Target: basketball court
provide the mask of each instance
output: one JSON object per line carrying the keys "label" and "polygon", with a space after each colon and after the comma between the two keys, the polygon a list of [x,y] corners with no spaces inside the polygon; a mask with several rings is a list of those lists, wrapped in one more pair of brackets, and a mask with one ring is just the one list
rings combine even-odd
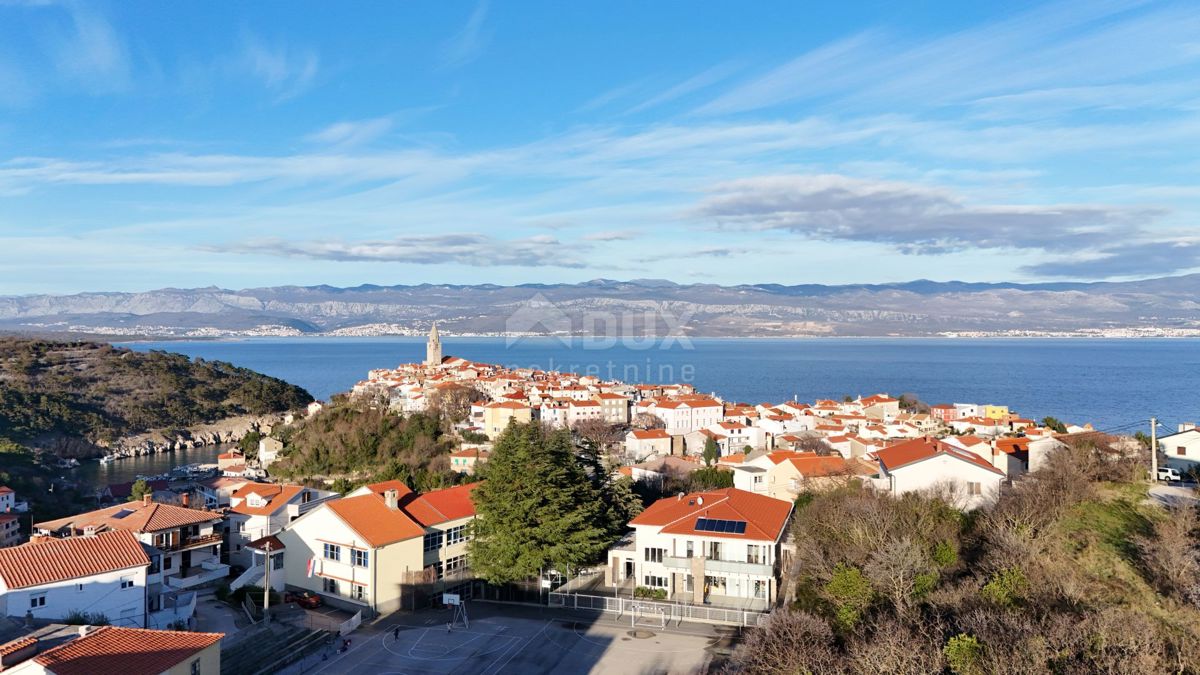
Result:
{"label": "basketball court", "polygon": [[466,601],[467,620],[449,625],[456,612],[452,609],[399,614],[353,633],[351,648],[308,672],[321,673],[361,673],[400,675],[465,673],[484,675],[552,673],[684,673],[701,671],[710,658],[708,649],[722,640],[714,627],[702,625],[663,626],[658,618],[554,610]]}

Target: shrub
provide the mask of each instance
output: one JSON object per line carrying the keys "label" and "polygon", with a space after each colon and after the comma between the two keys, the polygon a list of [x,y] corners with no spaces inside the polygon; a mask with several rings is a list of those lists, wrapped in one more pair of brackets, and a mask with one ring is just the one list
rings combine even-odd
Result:
{"label": "shrub", "polygon": [[935,589],[939,580],[939,575],[935,572],[927,572],[929,573],[920,574],[915,577],[913,581],[913,585],[912,594],[914,598],[923,598]]}
{"label": "shrub", "polygon": [[106,615],[100,612],[90,613],[85,611],[75,610],[71,610],[63,620],[63,623],[69,625],[78,625],[101,626],[109,625],[110,621]]}
{"label": "shrub", "polygon": [[958,554],[953,544],[948,541],[940,541],[934,547],[931,554],[931,558],[938,567],[943,568],[949,567],[958,562]]}
{"label": "shrub", "polygon": [[1028,584],[1028,580],[1020,568],[1011,567],[995,572],[981,590],[981,594],[986,600],[1003,607],[1011,607],[1024,599]]}
{"label": "shrub", "polygon": [[980,665],[983,653],[983,646],[974,635],[960,634],[949,639],[943,651],[948,665],[952,671],[958,675],[973,675],[980,672]]}
{"label": "shrub", "polygon": [[837,627],[845,631],[852,629],[861,619],[874,600],[874,592],[869,579],[858,568],[839,563],[836,567],[830,579],[823,587],[833,606],[834,620]]}

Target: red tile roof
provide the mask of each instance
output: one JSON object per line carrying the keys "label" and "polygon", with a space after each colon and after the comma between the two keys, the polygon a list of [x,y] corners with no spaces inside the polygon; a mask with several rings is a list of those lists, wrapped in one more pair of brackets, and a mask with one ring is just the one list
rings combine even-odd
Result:
{"label": "red tile roof", "polygon": [[644,430],[636,429],[631,432],[635,438],[639,440],[664,439],[669,439],[670,435],[663,429],[648,429]]}
{"label": "red tile roof", "polygon": [[225,636],[220,633],[195,633],[179,631],[148,630],[106,626],[97,629],[89,634],[48,650],[34,657],[33,661],[56,675],[134,675],[163,673],[217,643]]}
{"label": "red tile roof", "polygon": [[122,570],[148,566],[150,560],[141,544],[133,534],[125,531],[112,531],[93,536],[58,539],[50,538],[14,547],[0,549],[0,578],[9,589],[24,588]]}
{"label": "red tile roof", "polygon": [[133,532],[155,532],[221,520],[221,514],[209,511],[153,502],[147,505],[143,502],[129,502],[56,520],[37,523],[35,527],[53,532],[69,530],[75,533],[83,533],[84,529],[90,526],[99,530],[127,530]]}
{"label": "red tile roof", "polygon": [[403,540],[424,535],[424,528],[403,511],[388,508],[383,498],[376,494],[367,494],[335,500],[324,504],[331,510],[349,527],[365,540],[372,548],[379,548]]}
{"label": "red tile roof", "polygon": [[407,495],[413,493],[413,490],[406,485],[403,481],[397,480],[391,480],[370,484],[364,485],[371,493],[382,496],[389,490],[396,490],[399,498],[403,498]]}
{"label": "red tile roof", "polygon": [[[242,502],[230,508],[231,512],[247,515],[261,515],[270,516],[287,506],[289,501],[304,490],[304,486],[292,485],[282,485],[259,483],[248,483],[232,493],[231,498],[243,498]],[[265,503],[260,506],[251,506],[248,502],[250,495],[257,495],[262,498]]]}
{"label": "red tile roof", "polygon": [[874,471],[868,467],[864,467],[858,460],[847,460],[839,456],[814,456],[810,457],[796,457],[788,460],[804,477],[808,478],[843,475],[843,476],[868,474]]}
{"label": "red tile roof", "polygon": [[419,523],[427,527],[438,524],[475,516],[475,507],[471,497],[473,490],[481,484],[476,482],[451,488],[427,492],[401,504],[401,508],[411,517]]}
{"label": "red tile roof", "polygon": [[[663,534],[677,534],[745,540],[774,541],[781,535],[792,510],[793,503],[733,488],[695,493],[680,497],[668,497],[657,501],[632,520],[629,525],[661,526]],[[716,519],[743,521],[747,523],[745,534],[723,533],[695,530],[696,520],[701,517]]]}
{"label": "red tile roof", "polygon": [[972,463],[1003,476],[1002,472],[974,452],[963,450],[942,441],[926,437],[920,437],[888,446],[873,453],[887,471],[891,471],[910,464],[942,454]]}

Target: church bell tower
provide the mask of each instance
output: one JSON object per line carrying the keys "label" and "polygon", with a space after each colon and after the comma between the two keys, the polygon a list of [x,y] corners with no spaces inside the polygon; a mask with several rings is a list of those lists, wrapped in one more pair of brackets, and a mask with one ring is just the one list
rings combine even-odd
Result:
{"label": "church bell tower", "polygon": [[434,322],[429,334],[426,349],[426,353],[425,366],[436,366],[441,364],[443,356],[441,344],[436,322]]}

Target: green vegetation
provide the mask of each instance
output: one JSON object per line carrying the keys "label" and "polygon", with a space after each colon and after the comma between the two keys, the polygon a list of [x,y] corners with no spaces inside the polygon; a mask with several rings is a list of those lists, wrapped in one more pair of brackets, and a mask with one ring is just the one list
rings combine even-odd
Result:
{"label": "green vegetation", "polygon": [[484,482],[474,493],[477,514],[470,549],[473,570],[491,583],[506,583],[537,576],[541,571],[554,568],[564,572],[599,560],[609,544],[618,538],[640,507],[626,481],[611,481],[608,473],[594,468],[595,458],[576,452],[570,431],[551,431],[536,423],[510,425],[497,440],[490,459],[483,469]]}
{"label": "green vegetation", "polygon": [[77,610],[70,610],[61,622],[67,625],[76,625],[101,626],[110,625],[110,620],[105,614],[98,612],[88,612]]}
{"label": "green vegetation", "polygon": [[135,502],[142,501],[146,494],[152,494],[152,491],[145,480],[139,478],[132,484],[128,501]]}
{"label": "green vegetation", "polygon": [[1009,673],[1200,673],[1200,515],[1192,503],[1167,509],[1148,499],[1146,483],[1133,479],[1141,474],[1144,456],[1122,452],[1107,438],[1090,438],[1049,457],[1046,467],[1013,483],[994,507],[964,516],[932,496],[909,495],[896,499],[851,487],[812,495],[795,512],[792,537],[796,550],[785,594],[789,606],[774,612],[764,627],[749,633],[728,664],[729,673],[950,673],[977,675]]}
{"label": "green vegetation", "polygon": [[1042,426],[1053,430],[1058,433],[1066,433],[1067,431],[1065,424],[1055,417],[1047,416],[1041,422]]}
{"label": "green vegetation", "polygon": [[93,443],[154,430],[173,430],[244,414],[268,414],[302,407],[313,399],[306,391],[285,382],[222,362],[194,361],[182,355],[158,351],[142,353],[93,342],[53,342],[16,338],[0,338],[0,437],[24,444],[52,445],[59,453],[83,457],[100,454]]}
{"label": "green vegetation", "polygon": [[667,596],[667,592],[666,589],[639,586],[634,589],[634,597],[655,600],[666,600]]}
{"label": "green vegetation", "polygon": [[720,455],[718,445],[713,438],[706,439],[702,454],[702,458],[706,467],[710,467],[715,464]]}
{"label": "green vegetation", "polygon": [[449,455],[455,445],[453,439],[443,433],[443,423],[437,415],[421,413],[401,416],[368,402],[339,397],[316,415],[275,431],[273,436],[285,444],[280,460],[272,466],[272,472],[285,478],[302,479],[321,477],[340,479],[332,489],[348,491],[368,481],[401,480],[419,492],[453,485],[460,477],[450,470]]}

